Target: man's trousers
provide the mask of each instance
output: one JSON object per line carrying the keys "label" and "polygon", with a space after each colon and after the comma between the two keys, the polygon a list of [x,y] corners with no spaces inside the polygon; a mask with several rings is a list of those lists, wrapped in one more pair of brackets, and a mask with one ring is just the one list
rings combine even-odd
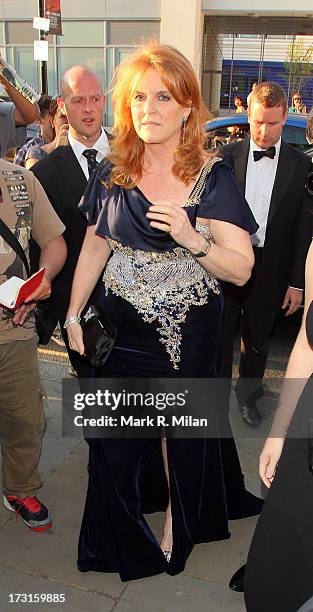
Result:
{"label": "man's trousers", "polygon": [[29,339],[0,344],[0,435],[2,458],[2,487],[5,495],[15,495],[19,497],[35,496],[38,489],[42,484],[38,471],[38,466],[41,450],[41,443],[44,424],[42,395],[40,387],[37,353],[37,337]]}
{"label": "man's trousers", "polygon": [[241,349],[239,371],[239,376],[236,386],[236,395],[239,403],[248,403],[259,398],[262,394],[262,379],[264,374],[269,348],[269,336],[274,326],[277,310],[270,305],[263,280],[262,267],[263,248],[255,248],[255,264],[251,280],[243,287],[236,287],[226,284],[224,292],[224,304],[221,348],[218,372],[219,377],[227,379],[226,385],[230,394],[232,372],[233,354],[233,348],[239,324],[241,324]]}

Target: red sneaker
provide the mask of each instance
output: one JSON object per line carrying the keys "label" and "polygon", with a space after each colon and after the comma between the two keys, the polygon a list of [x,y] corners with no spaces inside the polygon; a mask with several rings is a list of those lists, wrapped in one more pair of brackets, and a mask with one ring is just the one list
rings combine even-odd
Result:
{"label": "red sneaker", "polygon": [[19,498],[15,496],[9,495],[8,496],[4,496],[3,501],[5,507],[10,510],[16,513],[16,516],[20,515],[25,524],[34,531],[42,532],[46,531],[52,527],[52,519],[48,510],[35,496],[31,497]]}

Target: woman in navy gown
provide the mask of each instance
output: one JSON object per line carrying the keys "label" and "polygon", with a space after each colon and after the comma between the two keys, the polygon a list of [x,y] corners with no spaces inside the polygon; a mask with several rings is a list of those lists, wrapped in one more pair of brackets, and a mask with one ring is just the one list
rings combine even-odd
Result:
{"label": "woman in navy gown", "polygon": [[[241,285],[248,280],[254,262],[249,233],[256,232],[256,224],[227,163],[205,152],[202,127],[207,115],[194,71],[186,58],[173,48],[152,43],[134,54],[119,67],[113,91],[114,118],[114,139],[109,160],[101,164],[90,181],[82,204],[89,226],[77,267],[67,316],[69,341],[72,349],[84,354],[79,316],[104,267],[105,313],[117,327],[118,335],[114,348],[100,375],[107,377],[207,378],[215,376],[219,346],[222,299],[217,277]],[[194,543],[229,538],[227,508],[219,443],[217,439],[169,439],[165,440],[141,439],[89,439],[89,484],[79,543],[78,568],[83,571],[119,572],[123,581],[166,572],[173,575],[183,570]],[[166,510],[162,537],[159,543],[142,515],[161,509]]]}

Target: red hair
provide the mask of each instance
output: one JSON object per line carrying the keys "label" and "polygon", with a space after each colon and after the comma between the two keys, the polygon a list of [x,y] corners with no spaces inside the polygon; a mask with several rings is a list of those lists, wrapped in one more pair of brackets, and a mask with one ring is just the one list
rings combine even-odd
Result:
{"label": "red hair", "polygon": [[132,188],[140,181],[142,174],[144,144],[137,136],[133,123],[131,113],[131,101],[138,82],[148,69],[152,68],[156,70],[169,92],[181,106],[192,108],[185,126],[184,141],[175,150],[174,163],[172,171],[175,176],[187,184],[197,177],[207,154],[204,148],[205,137],[203,125],[210,115],[204,104],[195,72],[189,61],[177,50],[172,47],[152,41],[138,50],[119,65],[113,82],[114,136],[109,157],[113,164],[111,175],[111,184],[115,183],[127,188]]}

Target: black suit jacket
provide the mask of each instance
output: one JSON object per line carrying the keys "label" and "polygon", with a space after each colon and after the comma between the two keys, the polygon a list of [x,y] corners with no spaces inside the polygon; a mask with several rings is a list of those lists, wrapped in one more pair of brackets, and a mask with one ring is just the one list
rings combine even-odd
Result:
{"label": "black suit jacket", "polygon": [[64,322],[69,302],[72,282],[75,269],[85,235],[87,226],[87,219],[79,209],[78,205],[84,192],[87,180],[70,146],[56,148],[49,156],[32,167],[33,172],[43,187],[53,207],[64,224],[66,229],[63,235],[67,245],[68,253],[66,262],[62,270],[53,283],[50,301],[50,310],[58,321]]}
{"label": "black suit jacket", "polygon": [[[288,144],[282,141],[275,179],[273,187],[266,230],[262,264],[262,279],[267,304],[274,308],[280,306],[288,286],[304,289],[305,260],[312,236],[312,218],[313,200],[308,195],[305,187],[307,174],[313,170],[311,159],[306,155]],[[245,194],[245,189],[247,165],[250,143],[250,138],[239,142],[224,146],[221,151],[224,158],[228,157],[233,165],[236,178]]]}

